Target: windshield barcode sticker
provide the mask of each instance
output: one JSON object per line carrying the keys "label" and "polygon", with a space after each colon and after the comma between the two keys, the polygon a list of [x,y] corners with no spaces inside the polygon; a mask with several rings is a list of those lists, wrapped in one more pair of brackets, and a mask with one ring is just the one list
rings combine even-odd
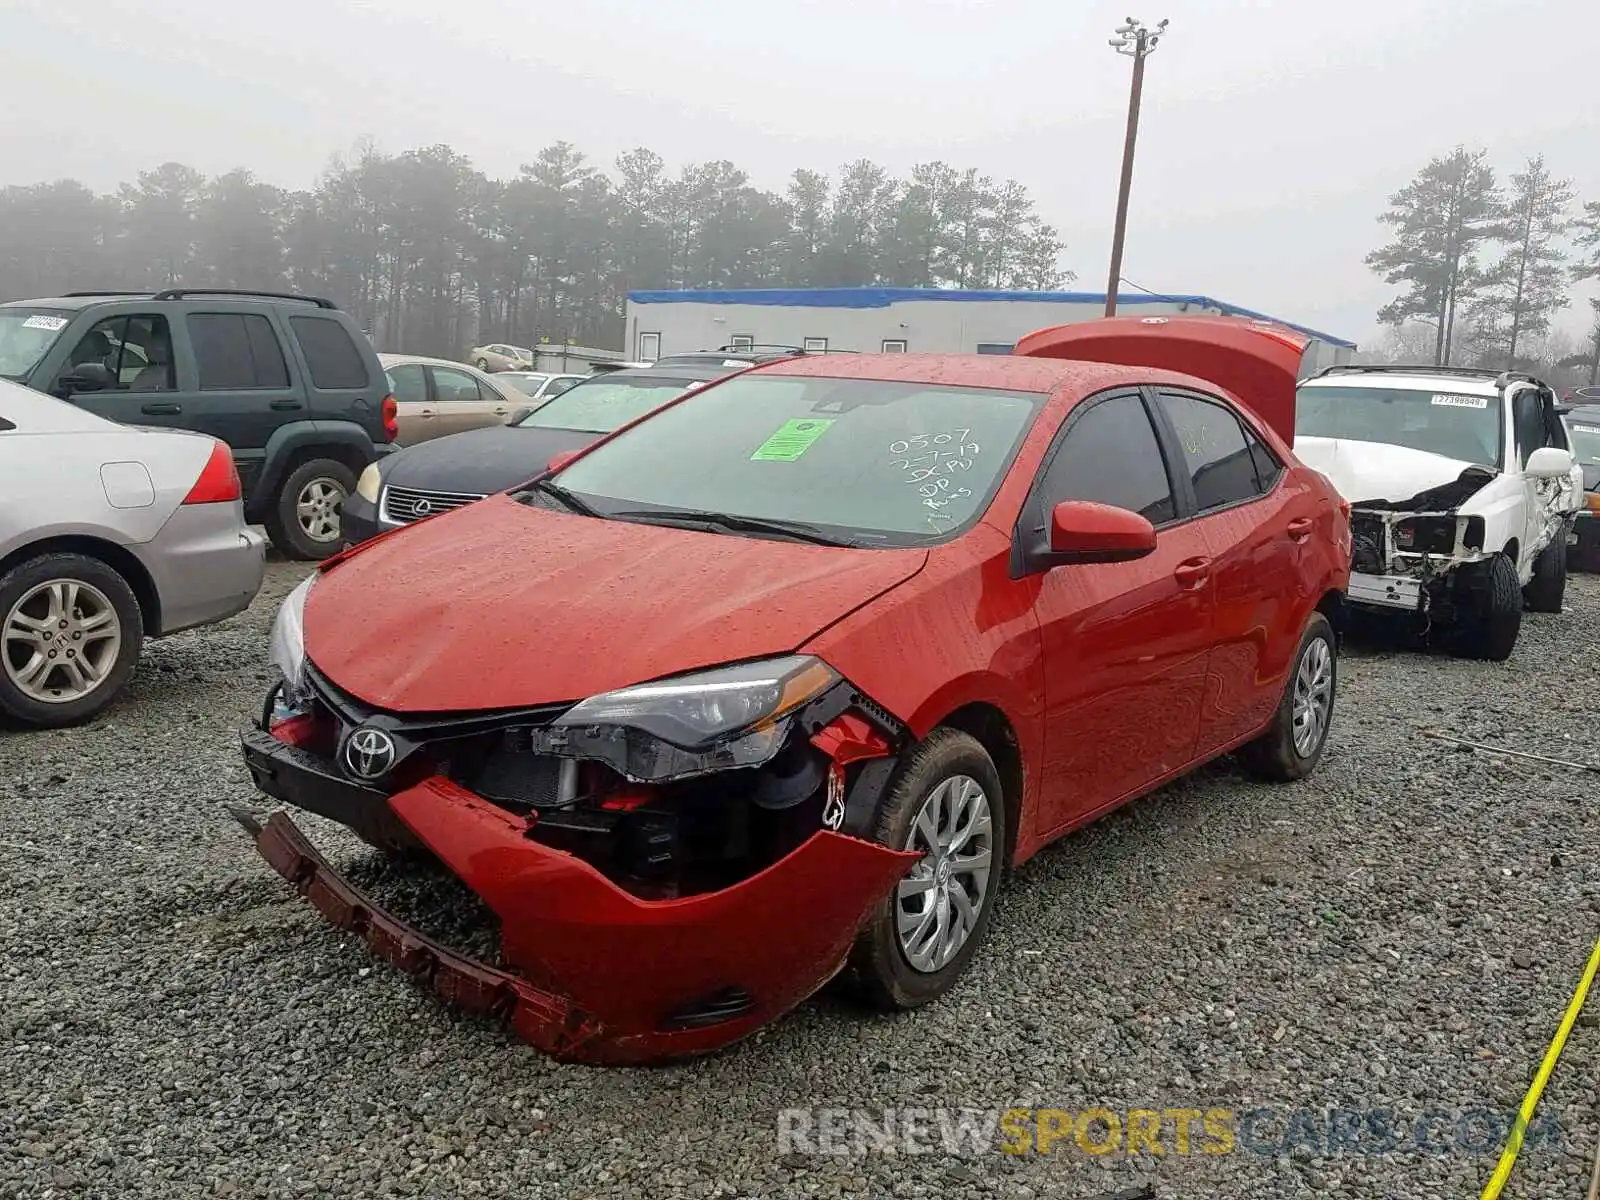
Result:
{"label": "windshield barcode sticker", "polygon": [[1571,429],[1575,432],[1579,432],[1589,434],[1600,434],[1600,426],[1574,424]]}
{"label": "windshield barcode sticker", "polygon": [[1476,409],[1486,409],[1488,405],[1488,397],[1460,395],[1436,394],[1431,397],[1431,404],[1435,406],[1456,407]]}
{"label": "windshield barcode sticker", "polygon": [[67,318],[49,315],[34,315],[25,320],[22,327],[28,329],[38,329],[53,332],[58,332],[68,324]]}
{"label": "windshield barcode sticker", "polygon": [[834,421],[830,419],[791,419],[770,436],[751,456],[751,461],[777,461],[792,462],[802,456]]}

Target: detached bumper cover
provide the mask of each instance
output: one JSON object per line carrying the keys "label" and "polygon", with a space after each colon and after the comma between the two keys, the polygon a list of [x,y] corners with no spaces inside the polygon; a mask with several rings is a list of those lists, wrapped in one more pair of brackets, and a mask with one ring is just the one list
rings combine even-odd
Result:
{"label": "detached bumper cover", "polygon": [[641,1063],[704,1053],[736,1041],[803,1001],[839,969],[863,918],[915,861],[918,855],[824,830],[772,866],[724,890],[674,900],[642,901],[581,860],[529,839],[532,822],[499,809],[438,776],[388,798],[392,812],[501,918],[504,971],[473,961],[431,940],[379,908],[333,871],[284,813],[261,824],[240,816],[264,858],[335,924],[362,935],[378,955],[429,981],[441,996],[469,1010],[506,1015],[519,1035],[557,1058],[598,1063]]}

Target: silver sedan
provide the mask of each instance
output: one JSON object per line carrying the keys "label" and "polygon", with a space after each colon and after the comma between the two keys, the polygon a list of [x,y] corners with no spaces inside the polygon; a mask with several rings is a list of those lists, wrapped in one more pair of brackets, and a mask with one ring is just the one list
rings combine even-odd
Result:
{"label": "silver sedan", "polygon": [[126,427],[20,386],[0,380],[0,718],[38,727],[60,727],[89,719],[111,703],[134,669],[143,640],[224,619],[246,608],[262,585],[265,540],[245,525],[238,476],[227,446],[199,433]]}

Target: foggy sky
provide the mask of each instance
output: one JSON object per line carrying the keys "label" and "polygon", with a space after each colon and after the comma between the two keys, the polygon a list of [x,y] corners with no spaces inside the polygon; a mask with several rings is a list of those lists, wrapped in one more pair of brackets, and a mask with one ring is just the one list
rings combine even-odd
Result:
{"label": "foggy sky", "polygon": [[[1538,152],[1587,199],[1600,199],[1600,6],[1583,0],[1170,0],[1162,7],[1063,0],[565,0],[0,0],[0,185],[74,177],[101,191],[169,159],[215,174],[240,166],[279,186],[308,187],[332,155],[369,138],[388,153],[446,141],[491,175],[510,175],[547,143],[566,138],[607,169],[618,152],[643,144],[664,155],[673,170],[690,160],[726,158],[749,171],[755,185],[781,192],[793,167],[827,170],[864,155],[899,173],[932,157],[1021,181],[1064,236],[1079,290],[1103,290],[1131,64],[1105,44],[1124,15],[1173,20],[1169,36],[1150,60],[1123,275],[1154,292],[1200,292],[1369,344],[1377,338],[1376,309],[1393,293],[1361,261],[1386,235],[1375,219],[1385,200],[1431,156],[1461,144],[1488,149],[1502,178]],[[1557,325],[1582,333],[1590,313],[1579,297]]]}

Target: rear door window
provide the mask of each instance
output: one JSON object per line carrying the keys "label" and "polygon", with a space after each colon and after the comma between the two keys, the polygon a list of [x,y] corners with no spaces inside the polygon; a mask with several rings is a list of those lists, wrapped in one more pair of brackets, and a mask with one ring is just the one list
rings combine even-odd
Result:
{"label": "rear door window", "polygon": [[288,372],[281,348],[269,320],[261,314],[195,314],[188,317],[187,324],[196,359],[200,391],[218,391],[285,388],[289,385]]}
{"label": "rear door window", "polygon": [[1194,492],[1197,511],[1201,513],[1255,499],[1262,493],[1256,461],[1237,416],[1224,405],[1187,394],[1163,391],[1159,395],[1159,404],[1177,436]]}
{"label": "rear door window", "polygon": [[314,386],[320,390],[360,389],[369,386],[371,381],[363,357],[342,324],[337,321],[322,317],[296,316],[290,318],[290,326],[306,360]]}
{"label": "rear door window", "polygon": [[430,369],[433,376],[436,395],[440,403],[461,402],[475,402],[485,398],[481,393],[479,382],[472,376],[462,371],[441,367],[434,367]]}

